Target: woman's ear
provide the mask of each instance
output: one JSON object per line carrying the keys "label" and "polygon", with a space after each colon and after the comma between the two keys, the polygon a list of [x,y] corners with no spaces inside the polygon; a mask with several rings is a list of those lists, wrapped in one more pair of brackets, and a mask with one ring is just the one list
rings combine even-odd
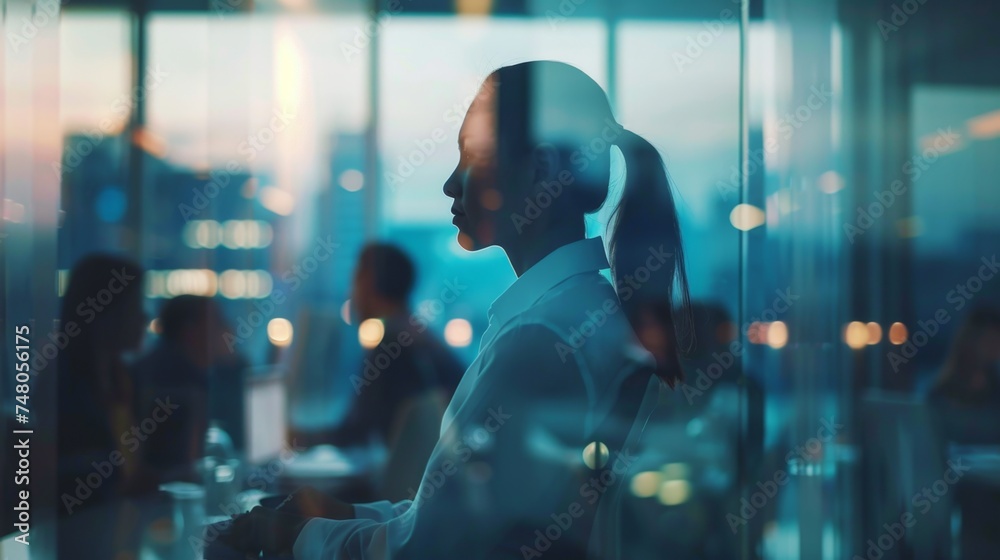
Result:
{"label": "woman's ear", "polygon": [[543,183],[547,183],[556,179],[559,173],[561,161],[560,154],[556,146],[550,143],[544,143],[538,145],[534,150],[532,159],[535,170],[534,179],[536,184]]}

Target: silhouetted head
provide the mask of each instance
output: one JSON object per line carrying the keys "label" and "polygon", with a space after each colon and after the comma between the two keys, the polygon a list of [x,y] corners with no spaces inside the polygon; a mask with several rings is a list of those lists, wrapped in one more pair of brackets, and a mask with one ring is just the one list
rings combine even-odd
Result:
{"label": "silhouetted head", "polygon": [[[687,331],[686,309],[689,305],[679,222],[662,160],[655,147],[617,122],[603,89],[580,69],[558,62],[536,61],[501,68],[488,76],[468,111],[459,133],[459,163],[444,185],[444,193],[453,199],[452,210],[462,246],[471,251],[498,245],[510,256],[539,247],[550,247],[555,240],[563,244],[585,238],[584,215],[599,210],[609,196],[612,148],[616,146],[624,158],[626,176],[621,198],[612,215],[610,250],[612,273],[623,305],[634,325],[643,302],[679,299],[684,313],[682,331]],[[674,350],[670,369],[680,376],[680,365]],[[647,261],[653,254],[666,256],[647,267]],[[645,278],[637,288],[633,276]]]}
{"label": "silhouetted head", "polygon": [[938,383],[939,387],[958,395],[965,394],[970,395],[992,391],[1000,390],[1000,380],[995,378],[1000,367],[1000,311],[992,308],[980,307],[971,311],[956,334],[947,360]]}
{"label": "silhouetted head", "polygon": [[415,266],[409,256],[396,246],[384,243],[372,243],[365,246],[360,255],[354,277],[351,300],[353,311],[361,321],[375,317],[385,317],[406,309],[416,280]]}
{"label": "silhouetted head", "polygon": [[228,354],[223,336],[227,328],[226,322],[216,302],[209,297],[193,295],[181,295],[168,300],[161,309],[158,317],[159,333],[162,339],[169,342],[179,350],[184,352],[191,361],[205,369],[219,358]]}
{"label": "silhouetted head", "polygon": [[94,254],[82,258],[71,270],[62,302],[60,331],[69,335],[67,346],[59,356],[71,369],[85,376],[95,375],[95,364],[98,359],[118,360],[123,352],[138,349],[141,344],[146,327],[146,316],[143,310],[143,272],[137,263],[120,256],[101,254]]}

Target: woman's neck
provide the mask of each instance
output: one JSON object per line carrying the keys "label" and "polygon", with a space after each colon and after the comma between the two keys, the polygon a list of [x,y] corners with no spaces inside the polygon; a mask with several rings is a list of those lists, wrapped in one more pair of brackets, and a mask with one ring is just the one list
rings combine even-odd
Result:
{"label": "woman's neck", "polygon": [[518,244],[503,248],[517,277],[521,276],[529,269],[555,250],[561,247],[585,238],[585,233],[582,228],[578,230],[563,229],[559,230],[550,230],[543,235],[518,239]]}

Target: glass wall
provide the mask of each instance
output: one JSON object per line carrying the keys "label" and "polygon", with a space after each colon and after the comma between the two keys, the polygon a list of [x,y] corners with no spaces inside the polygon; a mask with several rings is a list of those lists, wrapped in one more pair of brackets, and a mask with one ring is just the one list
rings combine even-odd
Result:
{"label": "glass wall", "polygon": [[[930,2],[750,2],[745,54],[745,200],[757,218],[744,236],[743,318],[762,317],[759,334],[773,350],[747,356],[747,367],[764,372],[766,444],[761,470],[749,478],[737,523],[751,527],[763,513],[761,557],[772,558],[988,558],[996,554],[997,538],[984,528],[996,524],[994,466],[1000,440],[995,428],[997,374],[995,345],[998,290],[992,285],[996,214],[995,189],[986,186],[991,158],[982,155],[995,149],[996,71],[988,61],[997,48],[970,39],[986,30],[980,19],[996,9],[984,3],[934,4]],[[788,291],[787,312],[771,302],[777,291]]]}
{"label": "glass wall", "polygon": [[[354,402],[360,363],[383,334],[356,320],[351,279],[365,242],[388,239],[405,250],[417,265],[411,312],[465,365],[475,358],[491,304],[516,278],[500,248],[467,253],[456,238],[443,185],[458,161],[457,130],[484,77],[498,67],[537,58],[564,61],[581,68],[608,92],[617,121],[651,141],[663,156],[679,208],[693,302],[693,346],[685,356],[686,383],[664,396],[648,425],[622,510],[626,557],[694,559],[997,558],[1000,448],[1000,269],[995,254],[1000,244],[1000,68],[993,26],[1000,7],[977,0],[695,0],[274,1],[30,3],[6,0],[0,49],[0,260],[4,337],[24,323],[35,333],[34,378],[39,457],[55,454],[53,360],[58,353],[59,311],[71,268],[92,253],[128,254],[143,270],[144,342],[124,359],[132,365],[160,343],[163,325],[154,319],[170,299],[187,294],[214,297],[232,331],[225,340],[235,371],[231,400],[243,402],[248,382],[280,376],[289,414],[274,426],[289,447],[325,444]],[[14,344],[3,345],[4,450],[15,425]],[[610,200],[587,223],[589,235],[603,235],[623,182],[623,157],[613,151]],[[134,555],[159,557],[166,520],[154,516],[135,529]],[[54,471],[39,464],[38,503],[56,504]],[[240,444],[249,422],[240,408],[222,427]],[[239,472],[245,486],[257,471]]]}

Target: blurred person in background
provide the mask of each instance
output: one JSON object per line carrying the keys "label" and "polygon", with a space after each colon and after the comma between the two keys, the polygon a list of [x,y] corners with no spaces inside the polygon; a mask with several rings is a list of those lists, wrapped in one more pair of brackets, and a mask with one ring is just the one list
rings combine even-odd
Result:
{"label": "blurred person in background", "polygon": [[[981,464],[979,460],[965,456],[951,445],[973,446],[964,448],[974,456],[984,453],[996,458],[996,446],[1000,444],[1000,311],[994,308],[979,307],[971,310],[955,336],[947,359],[928,399],[934,411],[938,429],[951,459]],[[991,477],[988,467],[985,473],[977,468],[958,482],[953,501],[962,518],[958,538],[964,558],[990,560],[1000,557],[1000,537],[996,530],[996,513],[1000,508],[1000,488],[996,485],[995,470]]]}
{"label": "blurred person in background", "polygon": [[[210,390],[216,367],[222,359],[233,355],[226,346],[223,336],[228,326],[216,302],[207,296],[181,295],[167,301],[162,307],[157,320],[159,338],[153,348],[131,367],[137,390],[137,414],[147,418],[166,402],[171,409],[169,419],[159,425],[142,448],[145,462],[157,471],[159,480],[199,480],[194,464],[203,454],[206,431],[212,416],[210,408]],[[243,401],[239,396],[240,383],[236,387],[225,387],[228,400]]]}
{"label": "blurred person in background", "polygon": [[936,383],[930,392],[931,401],[971,407],[1000,407],[1000,311],[992,308],[981,307],[972,310],[958,331],[953,342],[946,362]]}
{"label": "blurred person in background", "polygon": [[136,453],[138,447],[125,435],[136,422],[133,412],[134,389],[123,361],[123,354],[140,348],[146,327],[142,296],[143,272],[137,264],[124,258],[110,255],[94,255],[82,258],[71,271],[61,308],[61,328],[68,332],[79,329],[79,334],[70,337],[58,360],[60,493],[72,493],[76,477],[92,470],[91,460],[105,460],[112,451],[120,451],[125,458],[121,470],[116,468],[88,502],[95,502],[128,489],[140,489],[150,485],[142,482],[149,474]]}
{"label": "blurred person in background", "polygon": [[389,441],[403,411],[410,400],[430,392],[438,392],[442,400],[440,413],[451,398],[464,372],[464,366],[444,343],[429,330],[426,322],[412,312],[409,301],[418,276],[412,259],[397,246],[386,243],[372,243],[365,246],[360,253],[352,284],[351,311],[358,323],[371,319],[378,319],[383,323],[384,333],[379,344],[367,351],[358,374],[352,378],[355,398],[344,420],[330,437],[331,443],[344,446],[368,443],[373,437],[385,442]]}
{"label": "blurred person in background", "polygon": [[441,418],[466,368],[445,344],[429,330],[427,322],[411,311],[410,299],[418,275],[410,257],[397,246],[386,243],[370,243],[360,253],[352,284],[351,311],[358,322],[376,318],[383,323],[384,333],[379,344],[367,351],[358,372],[350,379],[356,395],[343,421],[328,437],[330,443],[340,446],[355,446],[373,443],[385,445],[389,453],[386,476],[397,480],[375,482],[378,497],[401,499],[398,489],[417,485],[437,438]]}
{"label": "blurred person in background", "polygon": [[137,263],[121,256],[94,254],[83,258],[72,268],[61,306],[59,331],[66,335],[65,346],[57,357],[57,482],[59,522],[58,545],[62,555],[74,553],[84,546],[91,558],[107,558],[134,545],[130,540],[130,516],[120,509],[122,497],[152,491],[156,486],[156,478],[142,460],[143,435],[133,410],[134,392],[122,355],[140,348],[147,322],[143,309],[143,272]]}
{"label": "blurred person in background", "polygon": [[307,516],[321,516],[346,501],[403,500],[419,484],[425,466],[438,438],[442,416],[466,368],[445,344],[431,332],[426,321],[412,310],[410,300],[417,278],[416,268],[411,258],[400,248],[390,243],[374,242],[362,247],[353,276],[350,309],[353,321],[380,320],[385,330],[378,344],[365,352],[361,365],[351,378],[354,395],[347,412],[337,427],[322,436],[323,441],[342,447],[385,447],[387,458],[372,480],[343,482],[333,491],[323,491],[310,487],[302,488],[286,498],[280,508]]}
{"label": "blurred person in background", "polygon": [[[689,305],[680,228],[662,158],[652,145],[617,122],[602,88],[577,68],[559,62],[527,62],[499,69],[486,78],[459,131],[459,163],[443,187],[450,198],[461,245],[471,251],[497,246],[504,250],[518,279],[492,304],[478,356],[464,376],[444,416],[440,437],[413,499],[362,504],[333,504],[325,514],[311,519],[259,507],[236,519],[224,540],[242,552],[293,552],[296,558],[474,559],[479,558],[619,558],[619,505],[639,443],[639,437],[664,385],[674,386],[681,375],[678,351],[666,357],[667,367],[658,370],[655,359],[641,347],[632,323],[646,294]],[[613,145],[623,154],[627,173],[621,201],[615,208],[609,258],[601,238],[586,238],[585,215],[599,210],[608,196]],[[559,531],[559,538],[547,539],[550,525]],[[614,284],[599,272],[610,267]],[[532,201],[544,212],[527,211]]]}

